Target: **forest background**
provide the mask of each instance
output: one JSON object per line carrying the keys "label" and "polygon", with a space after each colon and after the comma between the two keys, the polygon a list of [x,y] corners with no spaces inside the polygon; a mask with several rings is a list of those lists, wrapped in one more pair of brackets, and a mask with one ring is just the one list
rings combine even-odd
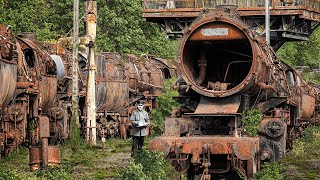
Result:
{"label": "forest background", "polygon": [[[142,12],[141,0],[97,0],[98,6],[98,12],[97,47],[98,51],[140,54],[152,54],[162,58],[172,59],[176,59],[178,50],[179,40],[171,40],[167,39],[165,34],[158,25],[147,22],[142,18]],[[73,19],[73,0],[0,0],[0,23],[11,26],[15,34],[22,32],[35,32],[38,40],[54,42],[63,37],[71,36]],[[305,78],[320,84],[320,27],[313,34],[308,41],[302,42],[294,42],[286,43],[277,53],[279,58],[294,67],[301,66],[308,66],[307,71],[310,72],[303,74]],[[89,159],[96,159],[97,154],[104,158],[97,158],[102,160],[106,157],[105,153],[93,148],[85,149],[81,151],[87,159],[81,154],[75,154],[75,157],[70,155],[68,145],[62,149],[64,156],[63,155],[64,167],[73,167],[66,172],[63,168],[59,173],[55,172],[58,178],[71,176],[71,173],[77,172],[76,176],[97,178],[114,177],[118,172],[119,167],[109,168],[110,173],[104,170],[108,167],[102,166],[99,168],[90,169],[93,164],[98,164],[95,162],[88,163]],[[297,142],[292,155],[283,164],[289,164],[287,169],[298,168],[295,172],[306,172],[300,177],[317,177],[318,171],[311,168],[310,160],[318,162],[314,157],[319,157],[318,152],[320,144],[319,136],[317,141],[313,140],[309,142],[304,139]],[[27,170],[27,151],[23,151],[7,163],[9,167],[17,167],[19,172],[15,170],[8,173],[7,169],[7,165],[3,166],[4,170],[0,168],[0,177],[17,177],[21,178],[21,173],[28,174],[20,170],[20,166],[24,165]],[[113,158],[115,157],[123,157],[124,146],[128,155],[130,151],[130,141],[121,142],[114,139],[115,143],[109,142],[109,148],[113,146],[117,147],[112,153],[108,153],[108,157],[113,157],[112,161],[120,161]],[[164,167],[164,161],[157,161],[161,164],[151,165],[149,164],[156,161],[149,157],[149,161],[145,161],[146,165],[139,166],[137,165],[128,166],[133,170],[131,175],[127,168],[124,172],[130,176],[139,172],[146,175],[143,168],[157,167]],[[266,169],[266,177],[271,177],[272,171],[280,175],[277,164]],[[169,91],[162,98],[163,104],[169,104],[171,95]],[[84,34],[83,17],[80,24],[80,36]],[[160,116],[158,119],[162,119],[163,114],[159,114],[160,110],[154,117]],[[83,16],[83,6],[81,1],[80,8]],[[172,112],[165,108],[160,112]],[[274,176],[270,179],[281,179]],[[44,174],[52,176],[51,172]],[[164,168],[161,168],[167,172],[171,172]],[[156,155],[151,157],[160,158]],[[86,172],[84,175],[79,172]],[[116,153],[120,154],[118,156],[114,155]],[[294,174],[297,178],[299,174]],[[157,124],[160,126],[162,121]]]}
{"label": "forest background", "polygon": [[[179,42],[167,39],[165,34],[157,24],[150,23],[143,20],[141,10],[142,12],[141,0],[97,0],[98,6],[98,18],[97,41],[97,46],[100,51],[107,52],[132,53],[135,54],[152,54],[164,58],[172,59],[176,58],[178,45]],[[15,34],[22,32],[36,32],[38,40],[47,41],[56,41],[59,37],[71,36],[73,13],[73,0],[68,0],[0,0],[0,23],[6,24],[11,26]],[[311,36],[309,41],[303,42],[286,43],[278,52],[279,58],[284,61],[293,66],[307,66],[313,69],[320,67],[320,27]],[[308,79],[312,78],[319,82],[317,75],[312,74],[305,77]],[[80,28],[80,33],[84,33],[84,24],[82,17]],[[83,9],[82,2],[80,2],[80,11],[83,15]]]}

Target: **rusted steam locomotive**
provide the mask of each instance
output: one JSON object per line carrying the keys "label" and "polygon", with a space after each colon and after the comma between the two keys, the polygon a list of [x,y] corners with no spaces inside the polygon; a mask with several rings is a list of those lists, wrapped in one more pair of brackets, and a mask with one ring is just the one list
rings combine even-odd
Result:
{"label": "rusted steam locomotive", "polygon": [[[57,88],[57,84],[56,67],[54,62],[48,54],[42,51],[30,40],[20,37],[14,40],[10,27],[0,25],[0,49],[1,53],[0,62],[0,79],[1,89],[0,94],[1,98],[0,133],[0,157],[8,154],[12,152],[22,144],[26,142],[33,147],[37,147],[40,143],[48,148],[49,128],[49,120],[46,116],[50,108],[54,106],[55,99]],[[49,152],[56,152],[54,148],[50,148]],[[39,148],[33,149],[39,152]]]}
{"label": "rusted steam locomotive", "polygon": [[131,124],[129,120],[129,115],[135,110],[135,106],[138,101],[144,101],[146,110],[150,113],[156,105],[155,98],[161,94],[163,90],[163,80],[176,76],[175,73],[175,69],[169,66],[168,65],[166,60],[153,57],[148,57],[147,55],[141,56],[129,55],[131,54],[121,55],[117,53],[103,53],[97,60],[97,75],[96,79],[97,85],[97,94],[96,98],[97,102],[97,128],[99,137],[106,138],[120,135],[123,139],[127,137],[127,133]]}
{"label": "rusted steam locomotive", "polygon": [[[292,140],[302,133],[304,125],[312,123],[319,123],[319,88],[304,81],[296,71],[277,58],[275,53],[270,45],[266,43],[265,38],[254,33],[233,11],[218,10],[211,14],[207,13],[201,16],[187,29],[183,35],[179,51],[179,65],[182,76],[173,86],[181,93],[178,99],[182,107],[173,111],[171,117],[166,119],[164,132],[163,136],[157,138],[150,143],[149,149],[156,150],[164,152],[170,162],[181,172],[187,172],[189,178],[193,179],[196,175],[202,175],[202,179],[210,179],[211,175],[229,175],[236,172],[251,179],[255,173],[260,170],[260,164],[265,161],[279,161],[291,146]],[[263,114],[257,136],[251,138],[245,134],[242,124],[243,112],[255,108],[259,109]]]}
{"label": "rusted steam locomotive", "polygon": [[[32,147],[30,152],[36,159],[30,160],[35,162],[39,160],[40,145],[44,144],[49,149],[49,153],[54,154],[49,161],[57,162],[59,152],[53,147],[48,146],[57,144],[69,137],[69,131],[71,114],[72,70],[72,54],[65,41],[60,39],[58,43],[39,42],[35,41],[35,35],[31,33],[23,33],[19,38],[14,38],[9,27],[1,25],[0,30],[0,76],[0,95],[1,99],[0,134],[0,157],[11,153],[23,143],[27,143]],[[96,91],[97,107],[97,123],[98,135],[102,138],[118,136],[125,138],[130,125],[128,118],[134,109],[135,104],[139,101],[145,101],[146,107],[150,113],[155,104],[155,98],[162,93],[163,80],[175,76],[174,64],[170,65],[167,60],[145,55],[141,56],[129,55],[121,55],[117,53],[103,53],[96,57],[97,65],[96,79],[97,87]],[[79,53],[79,105],[81,113],[80,122],[84,135],[86,131],[85,104],[87,69],[87,58],[85,53]]]}
{"label": "rusted steam locomotive", "polygon": [[[120,136],[125,139],[131,124],[128,118],[135,108],[136,103],[140,101],[145,101],[146,110],[151,113],[152,108],[156,107],[155,98],[161,94],[163,89],[163,80],[176,76],[176,69],[174,64],[168,62],[168,60],[146,55],[138,56],[132,54],[106,53],[100,53],[96,58],[96,64],[97,68],[96,77],[96,87],[97,133],[100,138],[106,138]],[[71,42],[70,38],[65,38],[58,41],[58,43],[36,42],[41,48],[51,54],[57,64],[58,84],[58,91],[57,100],[61,106],[51,109],[51,115],[52,119],[59,117],[61,119],[71,117],[71,89],[72,83],[71,79],[72,75],[72,53],[68,48]],[[87,58],[85,53],[79,53],[79,108],[81,112],[80,122],[83,135],[86,133],[86,106],[85,102],[87,75]],[[68,128],[64,128],[63,133],[67,135]],[[60,126],[65,127],[62,123]],[[61,108],[63,106],[66,108]]]}

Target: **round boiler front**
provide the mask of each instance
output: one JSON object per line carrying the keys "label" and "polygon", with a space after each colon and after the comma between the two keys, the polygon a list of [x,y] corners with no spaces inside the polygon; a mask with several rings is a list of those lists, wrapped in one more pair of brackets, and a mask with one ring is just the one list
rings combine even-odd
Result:
{"label": "round boiler front", "polygon": [[257,44],[251,39],[252,35],[250,30],[246,28],[246,26],[239,21],[226,17],[213,17],[209,18],[206,18],[194,23],[184,35],[180,46],[179,61],[183,77],[193,90],[200,94],[210,97],[224,97],[232,95],[244,89],[248,89],[254,82],[253,71],[254,73],[256,68],[255,66],[257,50]]}

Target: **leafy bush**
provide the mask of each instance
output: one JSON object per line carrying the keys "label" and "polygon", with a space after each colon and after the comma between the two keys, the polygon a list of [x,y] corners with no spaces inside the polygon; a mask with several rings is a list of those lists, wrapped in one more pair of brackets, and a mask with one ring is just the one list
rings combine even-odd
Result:
{"label": "leafy bush", "polygon": [[134,158],[130,160],[129,165],[118,174],[117,179],[144,180],[151,180],[173,179],[177,179],[178,177],[178,173],[174,171],[173,167],[169,164],[166,162],[165,157],[161,154],[144,150],[140,152],[134,157]]}
{"label": "leafy bush", "polygon": [[143,167],[142,164],[137,164],[131,159],[126,169],[120,172],[120,174],[118,174],[117,179],[122,180],[146,180],[148,179],[146,175],[143,171]]}
{"label": "leafy bush", "polygon": [[178,92],[171,89],[171,86],[175,80],[175,79],[164,80],[164,88],[165,86],[164,92],[162,95],[157,97],[156,101],[158,105],[158,108],[153,109],[152,112],[152,127],[153,133],[154,135],[158,135],[162,134],[163,130],[163,126],[165,118],[170,116],[172,111],[172,109],[176,108],[180,105],[173,99],[174,96],[178,96],[179,95]]}
{"label": "leafy bush", "polygon": [[19,174],[16,172],[18,171],[6,169],[4,170],[0,170],[0,179],[8,180],[12,180],[19,179]]}
{"label": "leafy bush", "polygon": [[61,180],[61,179],[65,180],[74,179],[74,178],[71,173],[66,170],[62,167],[60,168],[48,167],[48,169],[46,170],[38,170],[34,172],[38,179],[53,180]]}
{"label": "leafy bush", "polygon": [[318,126],[311,126],[307,128],[306,128],[304,132],[304,137],[307,142],[311,142],[315,143],[320,142],[320,127]]}
{"label": "leafy bush", "polygon": [[262,167],[262,171],[259,171],[261,172],[255,174],[254,179],[261,180],[283,180],[285,179],[284,174],[284,170],[282,166],[278,163],[277,162],[273,162],[271,163],[264,163],[264,165]]}
{"label": "leafy bush", "polygon": [[243,114],[242,125],[244,127],[244,131],[247,135],[251,136],[255,136],[257,135],[260,123],[260,119],[261,120],[263,116],[260,110],[256,109],[252,109],[252,110],[245,111]]}

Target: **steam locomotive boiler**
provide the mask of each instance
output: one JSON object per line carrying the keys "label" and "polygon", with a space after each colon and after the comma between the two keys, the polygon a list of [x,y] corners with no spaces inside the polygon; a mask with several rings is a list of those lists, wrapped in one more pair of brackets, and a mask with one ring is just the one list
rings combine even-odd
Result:
{"label": "steam locomotive boiler", "polygon": [[[161,94],[163,90],[163,80],[176,76],[176,70],[174,65],[169,63],[168,60],[146,55],[138,56],[131,54],[123,54],[108,52],[104,52],[96,56],[96,94],[97,126],[97,134],[100,138],[119,137],[126,138],[131,124],[129,117],[135,108],[135,104],[140,101],[145,101],[146,110],[151,113],[152,108],[156,107],[155,98]],[[56,69],[58,80],[56,101],[56,105],[49,109],[48,115],[51,121],[51,135],[57,140],[62,140],[68,137],[69,127],[69,120],[71,116],[72,57],[72,54],[69,48],[71,44],[71,38],[61,38],[57,43],[41,42],[36,43],[43,50],[50,54],[56,65]],[[81,51],[78,56],[79,66],[79,107],[81,116],[80,121],[82,133],[86,134],[86,106],[85,102],[87,75],[88,77],[87,64],[88,62],[85,51]]]}
{"label": "steam locomotive boiler", "polygon": [[[229,175],[236,172],[251,179],[255,173],[260,170],[260,164],[265,161],[279,161],[290,147],[293,139],[299,135],[304,124],[319,121],[317,105],[318,105],[319,90],[314,86],[307,84],[294,69],[277,59],[276,55],[272,48],[261,35],[255,34],[239,17],[234,11],[217,10],[212,13],[206,13],[196,19],[194,23],[186,29],[181,41],[179,52],[179,65],[182,76],[174,85],[181,95],[177,98],[182,107],[173,111],[171,116],[165,120],[164,135],[153,140],[149,145],[149,149],[163,152],[179,172],[187,172],[189,178],[193,179],[196,175],[202,175],[202,179],[210,179],[211,175]],[[255,108],[260,110],[263,114],[257,135],[253,137],[248,136],[245,132],[242,122],[244,118],[243,112]]]}
{"label": "steam locomotive boiler", "polygon": [[129,120],[129,117],[135,108],[136,103],[140,101],[144,101],[146,110],[150,113],[155,106],[155,98],[161,94],[163,90],[163,81],[175,75],[175,71],[167,65],[165,60],[146,55],[140,56],[129,54],[120,55],[119,53],[102,53],[97,59],[97,71],[96,76],[97,88],[96,92],[97,112],[97,126],[98,136],[101,138],[107,138],[121,135],[122,138],[126,138],[131,124]]}
{"label": "steam locomotive boiler", "polygon": [[[54,104],[57,87],[56,68],[55,64],[49,55],[42,51],[31,41],[23,37],[14,38],[8,26],[0,25],[1,39],[1,67],[0,72],[1,76],[0,80],[1,84],[1,107],[0,130],[0,157],[9,154],[18,148],[21,144],[26,143],[33,147],[43,144],[42,139],[49,139],[48,130],[43,127],[49,126],[49,121],[46,115],[48,111]],[[46,148],[49,146],[46,143]]]}

